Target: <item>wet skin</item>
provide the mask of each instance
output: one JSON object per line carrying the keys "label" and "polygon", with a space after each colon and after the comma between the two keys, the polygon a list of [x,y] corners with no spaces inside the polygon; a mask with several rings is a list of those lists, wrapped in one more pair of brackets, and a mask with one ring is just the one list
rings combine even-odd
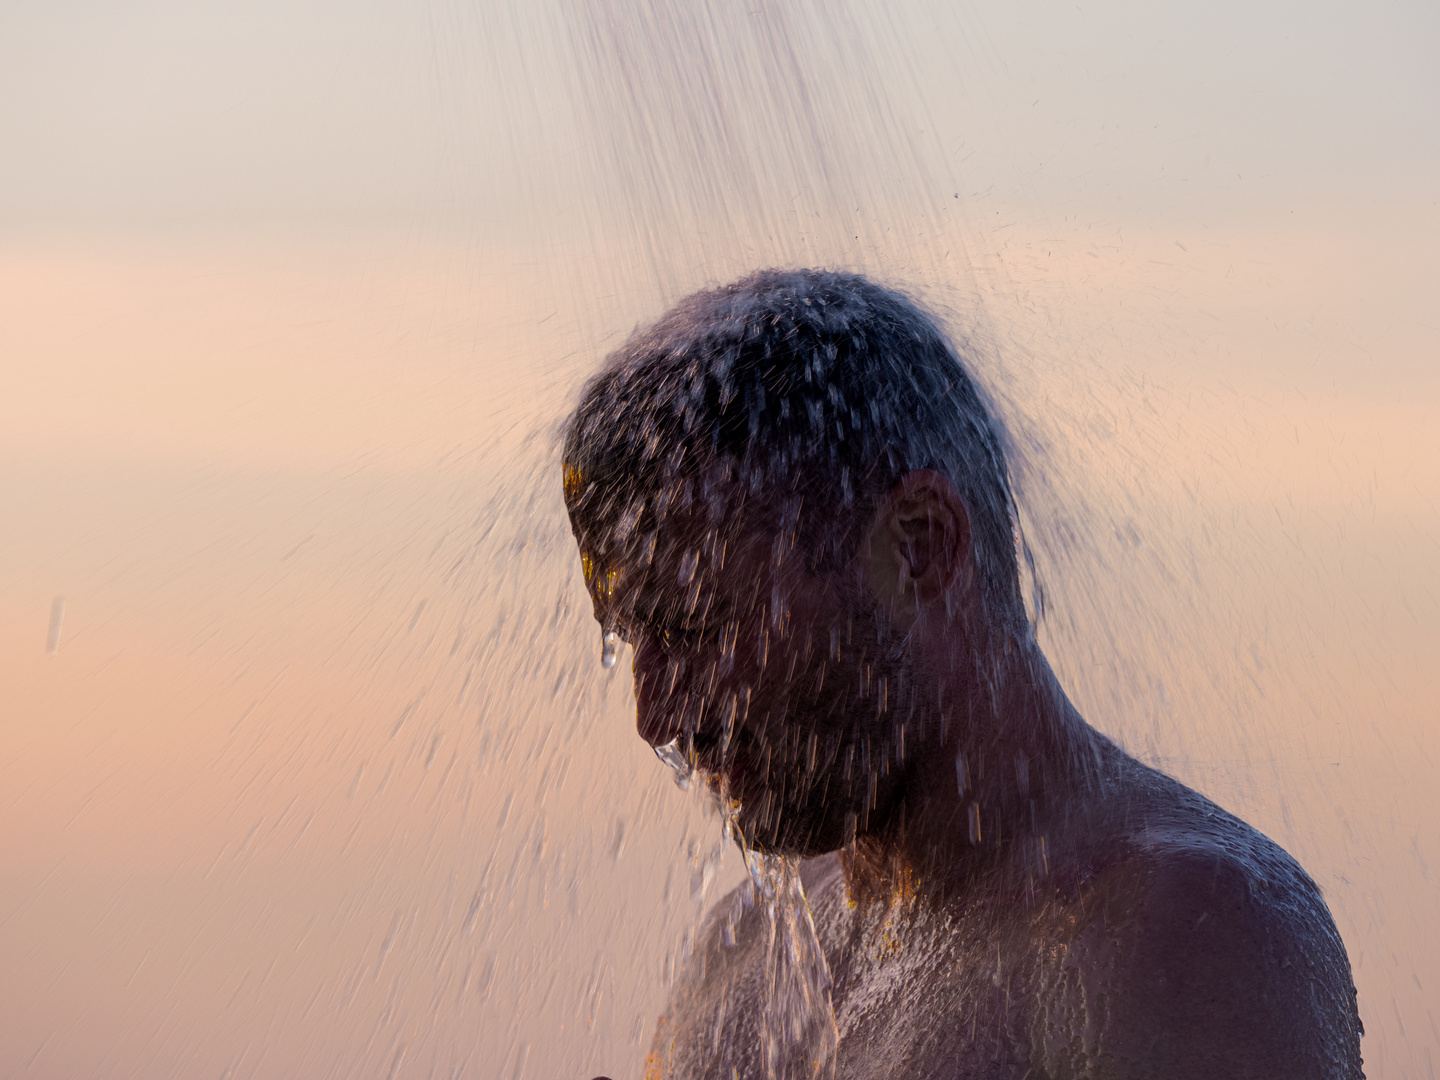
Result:
{"label": "wet skin", "polygon": [[[1084,817],[1047,833],[1047,861],[1019,842],[965,890],[939,903],[893,894],[852,903],[840,859],[832,854],[807,861],[802,870],[820,942],[830,965],[839,1035],[837,1078],[917,1077],[1033,1080],[1090,1077],[1360,1077],[1355,996],[1342,944],[1316,887],[1278,846],[1194,793],[1125,757],[1107,746],[1105,774]],[[724,1078],[763,1076],[759,1055],[766,929],[762,911],[739,891],[716,906],[657,1029],[647,1076]]]}
{"label": "wet skin", "polygon": [[[897,484],[848,566],[820,573],[796,556],[793,536],[755,524],[764,515],[675,510],[652,538],[609,547],[579,536],[597,619],[632,644],[639,733],[656,747],[677,739],[720,794],[738,803],[737,824],[747,843],[763,850],[805,857],[806,890],[834,981],[839,1077],[1359,1077],[1359,1024],[1346,954],[1316,887],[1281,848],[1187,788],[1130,758],[1084,722],[1065,697],[1032,636],[989,608],[976,584],[966,507],[944,477],[920,471]],[[656,1032],[652,1071],[674,1077],[763,1077],[758,1055],[765,928],[762,915],[735,895],[718,906]]]}

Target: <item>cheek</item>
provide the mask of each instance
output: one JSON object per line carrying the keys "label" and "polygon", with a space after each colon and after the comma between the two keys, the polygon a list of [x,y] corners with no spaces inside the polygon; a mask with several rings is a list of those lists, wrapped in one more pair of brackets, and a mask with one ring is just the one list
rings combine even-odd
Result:
{"label": "cheek", "polygon": [[787,729],[796,725],[806,728],[825,727],[834,721],[837,708],[836,695],[844,692],[843,673],[827,660],[826,652],[812,632],[808,641],[804,635],[771,635],[768,640],[756,641],[749,650],[737,652],[734,674],[726,683],[749,687],[749,728],[766,727],[777,721]]}
{"label": "cheek", "polygon": [[809,665],[812,655],[819,653],[823,659],[822,639],[828,640],[828,631],[816,628],[815,621],[798,617],[796,612],[788,614],[778,628],[771,620],[757,621],[737,634],[733,652],[735,672],[740,676],[752,680],[786,679],[799,669]]}
{"label": "cheek", "polygon": [[660,745],[680,735],[688,726],[697,731],[711,723],[707,718],[718,712],[714,706],[746,685],[734,677],[733,663],[711,655],[672,656],[647,639],[636,647],[633,671],[639,733],[653,745]]}
{"label": "cheek", "polygon": [[854,689],[842,687],[842,672],[829,658],[830,633],[827,625],[806,628],[792,617],[784,631],[757,620],[737,630],[731,640],[697,653],[672,656],[647,636],[635,646],[633,667],[639,733],[654,746],[667,742],[683,732],[687,721],[705,731],[720,723],[731,697],[745,701],[742,723],[753,730],[775,721],[811,723],[833,717],[836,692],[853,697]]}

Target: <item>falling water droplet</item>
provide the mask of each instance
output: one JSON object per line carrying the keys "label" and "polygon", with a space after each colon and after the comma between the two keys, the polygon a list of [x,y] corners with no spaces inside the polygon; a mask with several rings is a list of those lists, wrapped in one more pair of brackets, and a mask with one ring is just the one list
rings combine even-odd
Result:
{"label": "falling water droplet", "polygon": [[47,636],[46,653],[47,657],[53,659],[58,653],[65,606],[65,597],[56,596],[52,603],[49,625]]}
{"label": "falling water droplet", "polygon": [[605,630],[602,635],[602,648],[601,663],[604,668],[609,669],[614,667],[617,660],[619,645],[618,634],[612,630]]}

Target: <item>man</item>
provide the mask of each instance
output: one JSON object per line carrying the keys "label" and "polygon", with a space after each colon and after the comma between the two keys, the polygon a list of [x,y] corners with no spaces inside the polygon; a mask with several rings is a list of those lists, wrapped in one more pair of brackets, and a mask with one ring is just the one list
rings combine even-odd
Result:
{"label": "man", "polygon": [[[739,840],[752,851],[805,858],[802,874],[825,967],[811,988],[830,995],[838,1044],[811,1062],[844,1077],[1206,1078],[1361,1077],[1360,1026],[1347,956],[1317,887],[1280,847],[1183,785],[1134,760],[1083,721],[1058,684],[1027,622],[1017,571],[1015,528],[1002,442],[980,394],[936,324],[911,301],[855,275],[769,271],[687,300],[619,350],[585,390],[565,443],[565,497],[601,633],[632,645],[639,734],[674,762],[699,769],[731,811]],[[730,901],[716,908],[657,1033],[651,1070],[675,1078],[765,1076],[766,1018],[775,1015],[763,907]]]}

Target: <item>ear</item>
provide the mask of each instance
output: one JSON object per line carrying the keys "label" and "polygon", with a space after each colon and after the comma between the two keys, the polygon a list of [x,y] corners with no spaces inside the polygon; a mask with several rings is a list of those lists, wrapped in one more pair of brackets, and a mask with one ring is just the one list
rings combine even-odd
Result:
{"label": "ear", "polygon": [[894,610],[917,609],[944,597],[959,580],[968,585],[973,578],[972,537],[967,507],[947,477],[931,470],[917,470],[902,477],[879,509],[870,534],[870,575],[872,590]]}

